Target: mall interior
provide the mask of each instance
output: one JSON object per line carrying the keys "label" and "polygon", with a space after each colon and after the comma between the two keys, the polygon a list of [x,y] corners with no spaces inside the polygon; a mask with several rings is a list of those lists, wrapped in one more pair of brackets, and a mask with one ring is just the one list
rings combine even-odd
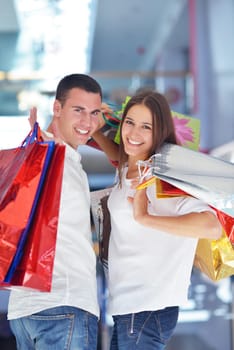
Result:
{"label": "mall interior", "polygon": [[[172,111],[199,120],[199,151],[234,164],[234,0],[74,0],[0,0],[0,149],[7,149],[19,146],[29,131],[28,118],[29,109],[33,106],[37,106],[39,123],[42,129],[47,126],[51,117],[55,88],[61,77],[71,73],[87,73],[94,77],[100,84],[103,90],[103,101],[112,106],[116,111],[120,111],[127,96],[131,96],[141,88],[154,89],[166,95]],[[194,266],[192,274],[188,301],[181,309],[175,333],[167,346],[166,350],[234,350],[234,274],[214,281]],[[91,191],[99,190],[113,185],[115,177],[115,170],[102,151],[88,146],[82,146],[81,150],[83,166],[88,176]],[[97,260],[97,272],[98,294],[101,310],[99,325],[98,350],[108,350],[113,324],[112,317],[108,313],[108,291],[101,263]],[[8,301],[10,290],[3,287],[0,291],[0,350],[16,350],[16,344],[7,319]],[[94,243],[98,250],[97,235],[94,231]],[[234,255],[231,269],[234,271]]]}

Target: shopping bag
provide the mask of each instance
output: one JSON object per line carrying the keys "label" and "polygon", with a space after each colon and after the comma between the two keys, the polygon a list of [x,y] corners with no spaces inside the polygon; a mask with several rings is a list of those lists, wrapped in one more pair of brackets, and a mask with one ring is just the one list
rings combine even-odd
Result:
{"label": "shopping bag", "polygon": [[[207,276],[213,281],[218,281],[221,279],[234,275],[234,218],[219,210],[213,207],[212,208],[216,213],[216,214],[222,226],[223,230],[221,238],[217,240],[199,239],[195,255],[194,266]],[[159,179],[156,179],[157,185],[159,185],[157,188],[157,196],[160,198],[172,197],[177,196],[184,196],[189,194]]]}
{"label": "shopping bag", "polygon": [[213,208],[216,212],[218,218],[229,240],[233,246],[234,248],[234,218],[221,211],[216,209],[217,208]]}
{"label": "shopping bag", "polygon": [[[65,151],[65,146],[56,144],[55,148],[46,177],[36,211],[31,228],[25,242],[21,241],[17,251],[18,256],[15,262],[12,266],[5,279],[8,287],[13,286],[20,286],[35,289],[43,292],[47,292],[51,291],[52,275],[55,255],[57,231],[59,214],[61,191],[63,174]],[[19,266],[17,263],[19,260]]]}
{"label": "shopping bag", "polygon": [[224,230],[221,239],[216,240],[200,239],[197,246],[195,256],[194,262],[194,266],[207,276],[213,281],[218,281],[224,278],[234,275],[234,249],[227,236]]}
{"label": "shopping bag", "polygon": [[188,192],[187,194],[186,192],[181,190],[167,182],[159,179],[160,178],[155,177],[156,185],[156,194],[157,198],[178,197],[176,196],[188,196]]}
{"label": "shopping bag", "polygon": [[99,250],[98,254],[100,261],[107,270],[108,264],[108,250],[110,234],[111,230],[110,215],[107,204],[107,201],[111,192],[112,188],[107,188],[102,190],[92,191],[91,194],[91,212],[99,246]]}
{"label": "shopping bag", "polygon": [[22,235],[27,235],[31,225],[36,206],[43,184],[48,167],[49,162],[53,153],[55,142],[41,142],[38,124],[36,123],[34,128],[25,139],[20,147],[12,149],[0,150],[0,281],[3,281],[15,255],[18,243]]}
{"label": "shopping bag", "polygon": [[234,217],[234,164],[187,148],[176,145],[165,143],[158,153],[152,156],[150,160],[138,162],[139,168],[146,169],[147,167],[147,172],[144,170],[147,175],[151,174],[153,176],[165,181],[170,184],[191,195],[202,200],[221,211],[225,212],[228,215]]}
{"label": "shopping bag", "polygon": [[173,111],[171,111],[172,116],[176,135],[177,143],[182,146],[190,149],[197,150],[199,149],[200,137],[200,119],[189,116]]}

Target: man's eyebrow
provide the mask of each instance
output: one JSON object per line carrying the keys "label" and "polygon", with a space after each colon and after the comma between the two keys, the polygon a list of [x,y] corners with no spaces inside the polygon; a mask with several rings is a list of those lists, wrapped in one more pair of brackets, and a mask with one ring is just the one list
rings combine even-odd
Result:
{"label": "man's eyebrow", "polygon": [[84,109],[86,108],[79,105],[75,105],[71,107],[74,108],[78,108],[82,110],[86,110]]}
{"label": "man's eyebrow", "polygon": [[91,112],[92,113],[101,112],[101,109],[97,109],[99,108],[96,109]]}
{"label": "man's eyebrow", "polygon": [[[71,107],[75,109],[78,108],[81,110],[86,110],[86,108],[82,106],[78,105],[75,105]],[[97,109],[99,108],[93,110],[89,113],[93,113],[92,114],[97,112],[101,112],[101,109]]]}

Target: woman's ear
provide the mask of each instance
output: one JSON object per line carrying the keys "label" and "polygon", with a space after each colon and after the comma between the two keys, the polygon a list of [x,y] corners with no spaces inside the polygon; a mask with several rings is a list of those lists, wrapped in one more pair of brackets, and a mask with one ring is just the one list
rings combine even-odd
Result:
{"label": "woman's ear", "polygon": [[55,100],[53,105],[53,109],[54,117],[60,117],[61,105],[61,103],[57,100]]}

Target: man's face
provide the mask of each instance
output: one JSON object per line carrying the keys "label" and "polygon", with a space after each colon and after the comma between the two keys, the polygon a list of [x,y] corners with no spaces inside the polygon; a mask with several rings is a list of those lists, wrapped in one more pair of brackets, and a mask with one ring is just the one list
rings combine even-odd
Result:
{"label": "man's face", "polygon": [[63,106],[61,104],[58,100],[55,101],[54,106],[54,118],[58,132],[60,138],[76,150],[79,145],[87,144],[86,143],[92,134],[97,128],[99,124],[99,116],[101,108],[101,96],[97,93],[88,92],[82,89],[78,88],[71,89]]}

